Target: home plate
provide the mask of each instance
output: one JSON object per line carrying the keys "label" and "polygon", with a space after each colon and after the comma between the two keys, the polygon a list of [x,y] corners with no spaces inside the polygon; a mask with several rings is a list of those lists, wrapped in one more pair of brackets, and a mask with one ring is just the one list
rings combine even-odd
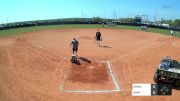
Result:
{"label": "home plate", "polygon": [[112,69],[112,63],[111,65],[110,61],[97,61],[99,62],[83,63],[83,62],[80,64],[79,65],[75,64],[67,64],[67,67],[69,68],[65,68],[64,72],[63,81],[61,84],[60,89],[61,87],[61,91],[65,92],[78,93],[99,93],[116,92],[120,91],[120,86],[115,74]]}

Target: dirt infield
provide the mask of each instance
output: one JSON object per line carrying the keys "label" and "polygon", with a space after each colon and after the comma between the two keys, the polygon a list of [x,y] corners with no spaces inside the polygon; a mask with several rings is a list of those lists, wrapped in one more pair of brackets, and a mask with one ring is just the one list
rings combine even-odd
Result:
{"label": "dirt infield", "polygon": [[[137,101],[141,100],[146,101],[178,101],[180,98],[180,90],[174,89],[172,96],[162,97],[164,96],[144,97],[131,97],[131,88],[133,83],[153,83],[153,75],[156,68],[162,57],[169,56],[173,57],[175,59],[180,60],[180,39],[148,32],[126,30],[106,29],[100,29],[103,37],[102,47],[97,47],[94,38],[97,29],[59,29],[53,30],[38,31],[27,33],[12,37],[0,38],[0,101]],[[78,54],[81,64],[71,64],[70,61],[71,56],[70,41],[75,37],[78,39],[80,44]],[[108,90],[114,89],[114,85],[111,73],[115,73],[113,75],[120,87],[120,91],[115,92],[89,93],[64,92],[61,88],[62,83],[64,86],[63,90]],[[110,61],[112,65],[112,72],[108,69],[108,65],[106,63],[102,63],[99,61]]]}
{"label": "dirt infield", "polygon": [[109,75],[108,69],[106,63],[107,62],[99,62],[93,61],[90,63],[82,63],[85,61],[80,61],[81,64],[71,64],[66,66],[64,70],[64,75],[67,75],[61,80],[64,81],[61,85],[63,86],[62,91],[65,92],[97,92],[99,91],[104,92],[102,91],[107,92],[104,90],[112,90],[114,86],[110,76]]}

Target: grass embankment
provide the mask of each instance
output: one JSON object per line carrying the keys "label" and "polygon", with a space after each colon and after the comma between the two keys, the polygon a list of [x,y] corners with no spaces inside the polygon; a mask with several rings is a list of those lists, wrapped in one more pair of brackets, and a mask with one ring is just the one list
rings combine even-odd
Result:
{"label": "grass embankment", "polygon": [[[102,25],[94,24],[72,24],[70,25],[53,25],[43,26],[39,26],[27,27],[19,28],[4,30],[0,30],[0,36],[6,36],[15,35],[27,32],[37,31],[44,30],[57,29],[72,28],[103,28]],[[170,30],[162,29],[153,28],[149,28],[148,31],[149,32],[159,33],[162,34],[166,35],[170,35]],[[116,28],[119,29],[137,30],[141,30],[140,27],[136,26],[119,25],[118,25]],[[176,37],[180,37],[180,32],[175,31],[175,35]]]}

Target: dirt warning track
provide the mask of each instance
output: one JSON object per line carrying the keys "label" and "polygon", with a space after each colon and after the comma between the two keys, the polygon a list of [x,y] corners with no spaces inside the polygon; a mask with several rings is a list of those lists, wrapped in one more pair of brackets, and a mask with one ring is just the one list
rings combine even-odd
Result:
{"label": "dirt warning track", "polygon": [[[102,47],[97,47],[94,38],[97,29],[61,29],[59,30],[49,30],[26,33],[14,37],[0,38],[0,101],[66,101],[120,101],[130,101],[128,100],[137,101],[141,100],[148,101],[178,101],[180,98],[180,91],[176,89],[173,89],[173,95],[166,97],[158,96],[160,97],[131,97],[131,88],[133,83],[153,83],[153,74],[162,57],[169,56],[180,61],[180,39],[148,32],[126,30],[108,29],[99,29],[103,36]],[[78,53],[79,59],[81,64],[71,64],[70,61],[71,54],[70,43],[75,36],[78,39],[80,44]],[[108,65],[112,65],[109,70]],[[114,82],[113,78],[117,79]]]}

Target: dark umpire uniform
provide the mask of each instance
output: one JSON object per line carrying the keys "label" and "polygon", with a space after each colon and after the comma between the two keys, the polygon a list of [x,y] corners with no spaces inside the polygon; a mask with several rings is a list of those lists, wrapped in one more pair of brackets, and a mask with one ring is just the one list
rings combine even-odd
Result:
{"label": "dark umpire uniform", "polygon": [[71,42],[71,44],[70,44],[72,48],[73,54],[76,52],[76,56],[77,54],[79,43],[76,39],[75,37]]}
{"label": "dark umpire uniform", "polygon": [[101,33],[98,31],[96,34],[96,41],[101,41]]}
{"label": "dark umpire uniform", "polygon": [[96,33],[95,39],[96,37],[97,46],[100,46],[100,41],[102,41],[102,37],[100,31],[99,33],[99,29]]}

